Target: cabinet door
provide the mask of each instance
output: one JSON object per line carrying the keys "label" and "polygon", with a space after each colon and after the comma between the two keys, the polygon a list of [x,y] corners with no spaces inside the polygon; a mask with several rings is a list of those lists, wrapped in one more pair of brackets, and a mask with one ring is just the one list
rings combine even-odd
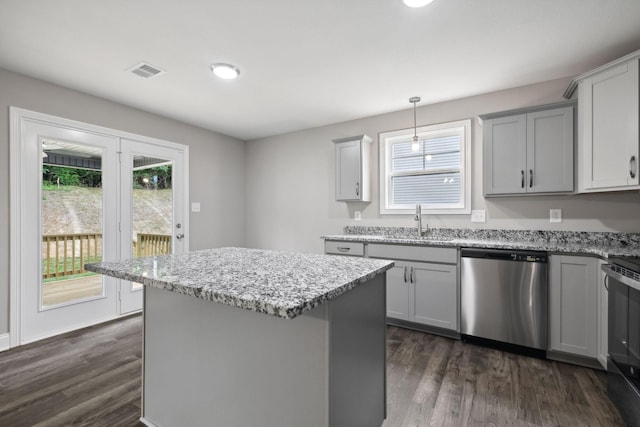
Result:
{"label": "cabinet door", "polygon": [[336,143],[336,200],[359,200],[362,194],[361,181],[361,141],[358,140]]}
{"label": "cabinet door", "polygon": [[605,369],[607,368],[608,346],[608,290],[605,284],[606,276],[605,272],[601,270],[601,266],[606,262],[598,260],[598,276],[599,280],[597,285],[598,289],[598,346],[598,360]]}
{"label": "cabinet door", "polygon": [[483,141],[484,147],[484,191],[486,195],[526,193],[526,114],[518,115],[487,120],[484,123]]}
{"label": "cabinet door", "polygon": [[577,355],[596,358],[598,351],[597,346],[598,324],[598,262],[597,258],[553,255],[549,257],[550,263],[550,325],[551,349]]}
{"label": "cabinet door", "polygon": [[574,166],[573,107],[566,107],[550,110],[535,112],[527,114],[527,159],[526,182],[527,192],[554,192],[573,191],[574,185]]}
{"label": "cabinet door", "polygon": [[638,185],[639,123],[639,84],[638,59],[611,68],[582,82],[579,89],[579,108],[583,116],[580,124],[581,140],[583,151],[583,169],[584,189],[614,189]]}
{"label": "cabinet door", "polygon": [[414,322],[451,330],[457,330],[458,326],[457,281],[457,269],[455,265],[434,264],[426,263],[411,263],[410,281],[413,292],[412,304],[410,308],[410,320]]}
{"label": "cabinet door", "polygon": [[406,263],[396,261],[395,266],[386,272],[387,302],[387,317],[403,320],[409,320],[409,275],[410,269]]}

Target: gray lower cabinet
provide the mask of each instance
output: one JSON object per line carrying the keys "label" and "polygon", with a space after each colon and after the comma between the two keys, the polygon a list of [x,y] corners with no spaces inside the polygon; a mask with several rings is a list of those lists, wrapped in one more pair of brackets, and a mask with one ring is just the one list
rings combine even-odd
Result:
{"label": "gray lower cabinet", "polygon": [[409,312],[410,316],[409,321],[451,330],[458,330],[457,289],[457,265],[422,263],[414,262],[411,266],[413,293],[412,303]]}
{"label": "gray lower cabinet", "polygon": [[410,290],[409,281],[410,263],[400,261],[396,261],[395,266],[391,269],[387,271],[387,302],[386,309],[387,317],[409,321],[409,306]]}
{"label": "gray lower cabinet", "polygon": [[598,292],[598,360],[603,367],[607,368],[608,344],[608,291],[606,283],[606,274],[601,268],[606,262],[598,259],[598,285],[597,283]]}
{"label": "gray lower cabinet", "polygon": [[[386,245],[370,244],[368,251],[370,257],[394,259],[396,263],[394,267],[387,272],[387,318],[401,320],[454,331],[458,331],[458,309],[457,248],[413,247],[397,245]],[[422,262],[434,260],[438,262]]]}
{"label": "gray lower cabinet", "polygon": [[364,256],[364,244],[359,242],[354,242],[334,241],[327,240],[325,243],[325,254],[334,254],[352,256]]}
{"label": "gray lower cabinet", "polygon": [[598,358],[598,325],[599,309],[598,305],[599,262],[597,258],[589,257],[556,255],[550,255],[549,260],[550,314],[550,350],[592,358]]}

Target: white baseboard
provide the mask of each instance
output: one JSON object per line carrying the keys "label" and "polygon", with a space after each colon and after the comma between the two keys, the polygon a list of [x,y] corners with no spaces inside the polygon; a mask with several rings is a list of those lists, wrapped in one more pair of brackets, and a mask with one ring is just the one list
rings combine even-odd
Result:
{"label": "white baseboard", "polygon": [[5,351],[11,348],[10,343],[10,335],[7,333],[3,334],[0,334],[0,351]]}
{"label": "white baseboard", "polygon": [[143,417],[145,416],[141,417],[140,417],[139,421],[146,425],[146,426],[151,427],[157,427],[157,426],[148,420]]}

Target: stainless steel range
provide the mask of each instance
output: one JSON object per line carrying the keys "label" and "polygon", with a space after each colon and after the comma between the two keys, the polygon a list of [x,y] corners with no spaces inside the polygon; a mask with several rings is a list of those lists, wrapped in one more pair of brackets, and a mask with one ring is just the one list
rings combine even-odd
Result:
{"label": "stainless steel range", "polygon": [[614,403],[629,426],[640,425],[640,259],[634,258],[611,258],[610,263],[602,267],[607,276],[608,296],[608,345],[607,382],[608,396]]}

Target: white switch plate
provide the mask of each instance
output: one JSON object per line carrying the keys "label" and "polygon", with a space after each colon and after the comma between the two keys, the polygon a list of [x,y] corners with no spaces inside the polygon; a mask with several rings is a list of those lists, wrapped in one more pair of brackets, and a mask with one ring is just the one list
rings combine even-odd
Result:
{"label": "white switch plate", "polygon": [[361,220],[361,211],[354,211],[354,220],[359,221]]}
{"label": "white switch plate", "polygon": [[471,222],[480,223],[485,223],[486,221],[486,211],[484,210],[472,210],[471,215]]}
{"label": "white switch plate", "polygon": [[191,204],[191,211],[194,212],[200,212],[201,210],[201,208],[200,203],[196,202],[195,202]]}
{"label": "white switch plate", "polygon": [[550,209],[549,214],[549,219],[550,223],[561,223],[562,221],[562,209]]}

